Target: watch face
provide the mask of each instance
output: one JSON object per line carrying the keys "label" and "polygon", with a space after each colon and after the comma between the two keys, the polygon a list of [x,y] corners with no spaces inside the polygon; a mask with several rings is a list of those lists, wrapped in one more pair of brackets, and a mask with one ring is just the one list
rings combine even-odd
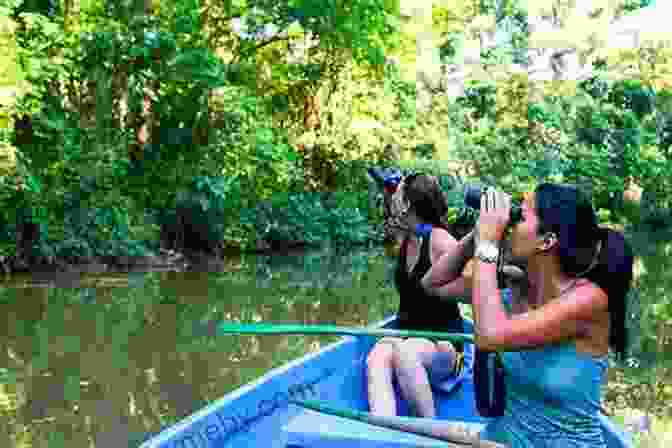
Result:
{"label": "watch face", "polygon": [[489,244],[487,244],[479,246],[478,250],[478,254],[483,258],[490,260],[494,260],[498,257],[499,253],[498,249],[494,246]]}

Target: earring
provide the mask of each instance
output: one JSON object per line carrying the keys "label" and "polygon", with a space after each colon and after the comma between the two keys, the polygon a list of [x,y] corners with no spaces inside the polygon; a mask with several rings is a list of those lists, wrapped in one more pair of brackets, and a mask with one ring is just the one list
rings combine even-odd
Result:
{"label": "earring", "polygon": [[[557,238],[556,237],[555,234],[551,233],[552,234],[547,234],[544,238],[544,243],[547,244],[552,244],[553,240]],[[545,251],[550,250],[550,247],[544,250]]]}

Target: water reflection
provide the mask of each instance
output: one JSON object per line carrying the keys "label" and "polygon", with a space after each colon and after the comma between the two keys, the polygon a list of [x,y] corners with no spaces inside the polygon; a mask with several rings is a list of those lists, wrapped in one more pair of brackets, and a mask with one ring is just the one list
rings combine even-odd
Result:
{"label": "water reflection", "polygon": [[[271,256],[252,256],[229,260],[223,272],[171,272],[137,273],[57,279],[43,277],[32,288],[28,277],[14,277],[0,289],[0,368],[7,369],[0,384],[0,446],[96,448],[137,446],[143,436],[175,421],[272,368],[335,339],[323,337],[237,336],[214,338],[199,336],[193,331],[200,321],[217,320],[322,323],[361,326],[394,312],[399,301],[390,281],[394,254],[381,249],[337,254],[329,251]],[[633,234],[639,254],[637,273],[639,300],[631,311],[641,318],[641,331],[636,342],[636,353],[654,377],[653,384],[663,384],[665,371],[660,354],[670,352],[672,331],[666,326],[672,316],[671,239],[656,240]],[[629,394],[628,399],[643,401],[641,395]]]}
{"label": "water reflection", "polygon": [[194,334],[194,323],[212,319],[361,325],[389,314],[396,308],[396,297],[387,278],[390,262],[380,250],[339,254],[322,251],[306,255],[246,257],[227,264],[233,268],[226,272],[175,272],[77,277],[70,275],[63,279],[41,275],[34,284],[29,276],[12,277],[0,291],[0,364],[8,373],[0,391],[0,446],[98,448],[136,446],[144,435],[176,421],[240,385],[289,360],[315,349],[335,338],[267,337],[243,336],[212,339]]}

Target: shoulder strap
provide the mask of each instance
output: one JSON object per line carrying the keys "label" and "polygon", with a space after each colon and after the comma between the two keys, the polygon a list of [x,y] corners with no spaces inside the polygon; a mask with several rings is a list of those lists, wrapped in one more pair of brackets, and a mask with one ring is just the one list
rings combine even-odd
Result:
{"label": "shoulder strap", "polygon": [[[422,261],[431,264],[431,233],[427,236],[422,238],[421,240],[420,257],[418,261]],[[420,263],[415,263],[418,264]]]}
{"label": "shoulder strap", "polygon": [[429,236],[427,237],[422,237],[420,240],[420,244],[418,258],[409,275],[415,278],[424,276],[426,272],[430,269],[432,264],[431,259],[430,253],[431,249],[431,241]]}
{"label": "shoulder strap", "polygon": [[407,249],[408,242],[409,240],[407,236],[403,241],[401,245],[399,256],[401,262],[405,262],[406,261]]}

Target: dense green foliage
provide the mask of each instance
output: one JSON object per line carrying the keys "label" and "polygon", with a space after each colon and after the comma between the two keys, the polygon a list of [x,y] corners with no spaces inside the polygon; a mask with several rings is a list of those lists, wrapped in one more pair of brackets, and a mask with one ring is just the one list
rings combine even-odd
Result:
{"label": "dense green foliage", "polygon": [[[347,57],[364,67],[380,67],[383,47],[393,34],[389,15],[377,0],[355,1],[342,5],[343,11],[332,11],[313,1],[282,6],[274,2],[243,6],[228,5],[228,10],[199,14],[198,3],[178,2],[154,15],[112,2],[93,2],[77,18],[21,12],[17,17],[17,59],[29,87],[15,104],[15,122],[22,124],[10,138],[18,157],[12,174],[3,178],[1,192],[4,228],[10,242],[5,254],[12,254],[11,238],[28,225],[37,226],[30,251],[38,260],[87,259],[92,256],[141,255],[159,242],[157,237],[169,235],[168,245],[192,243],[194,236],[203,236],[192,248],[211,251],[229,245],[254,249],[257,239],[267,236],[312,244],[330,239],[358,242],[369,240],[361,200],[337,196],[338,207],[326,208],[305,190],[321,190],[319,174],[344,179],[351,173],[342,169],[341,157],[327,157],[327,173],[311,173],[319,182],[307,183],[312,166],[289,142],[290,128],[278,127],[272,120],[283,91],[317,90],[337,59]],[[281,41],[289,39],[279,33],[265,40],[242,38],[228,22],[228,38],[237,41],[236,51],[227,63],[211,49],[209,39],[221,38],[222,29],[203,34],[205,19],[222,20],[218,13],[245,17],[244,27],[247,33],[271,23],[282,30],[298,22],[299,34],[310,32],[320,35],[317,62],[290,65],[277,63]],[[260,201],[289,193],[291,202],[275,197],[275,209],[287,209],[269,224],[247,219]],[[257,65],[281,70],[266,81],[256,75]],[[358,183],[346,180],[351,186],[367,188],[363,169]],[[273,95],[261,96],[257,93],[274,82]],[[303,98],[284,96],[295,110]],[[138,141],[142,131],[150,135],[147,143]],[[304,223],[306,215],[315,218],[320,224]],[[24,113],[30,117],[30,126],[20,119]],[[265,13],[251,14],[253,5]],[[259,233],[259,225],[271,225]],[[151,101],[150,112],[142,109]]]}
{"label": "dense green foliage", "polygon": [[[9,13],[3,24],[2,43],[13,44],[21,83],[20,95],[9,109],[15,131],[2,133],[3,147],[15,150],[15,162],[0,181],[2,256],[15,256],[32,262],[85,261],[95,257],[136,256],[154,252],[161,247],[216,252],[229,248],[249,250],[295,245],[380,242],[380,192],[370,189],[365,171],[372,163],[421,168],[441,176],[451,201],[452,216],[460,215],[460,182],[487,181],[518,194],[543,178],[591,184],[597,207],[617,217],[623,215],[622,192],[633,183],[645,188],[648,221],[663,221],[668,217],[670,157],[670,92],[647,81],[614,81],[600,72],[569,96],[548,89],[543,101],[528,103],[530,83],[522,75],[498,82],[470,81],[464,96],[453,100],[437,91],[427,111],[416,108],[416,82],[404,77],[410,68],[385,58],[395,52],[404,61],[415,51],[413,26],[398,15],[399,4],[377,0],[267,2],[207,4],[204,10],[194,1],[172,1],[150,10],[143,5],[99,0],[82,6],[77,14],[67,8],[40,11],[16,9],[19,2],[5,1],[2,5]],[[516,61],[526,48],[525,10],[520,2],[507,2],[506,8],[497,11],[496,2],[467,2],[458,9],[436,8],[432,24],[442,39],[443,62],[458,62],[468,30],[455,18],[498,13],[498,25],[512,31],[510,45],[487,50],[482,56],[486,66]]]}
{"label": "dense green foliage", "polygon": [[[666,130],[669,115],[665,109],[669,92],[658,92],[638,81],[608,82],[597,74],[594,78],[581,84],[574,96],[548,96],[541,102],[527,104],[525,122],[510,127],[498,126],[499,114],[496,89],[489,84],[479,83],[469,87],[465,94],[451,110],[451,122],[456,130],[454,135],[461,142],[457,146],[457,155],[472,165],[477,176],[489,179],[512,191],[521,191],[544,179],[573,182],[583,184],[589,179],[596,208],[608,209],[616,213],[621,213],[623,192],[632,181],[647,191],[657,193],[657,209],[668,209],[671,195],[665,173],[672,169],[667,155],[669,143]],[[648,217],[652,221],[668,217],[660,214]]]}
{"label": "dense green foliage", "polygon": [[[382,241],[381,192],[371,186],[365,171],[372,164],[435,173],[449,197],[451,219],[469,227],[476,215],[462,209],[462,183],[478,181],[496,184],[517,195],[545,179],[576,182],[591,189],[602,221],[626,225],[639,250],[637,290],[632,296],[633,329],[642,326],[631,350],[642,365],[627,372],[628,404],[663,413],[658,403],[669,403],[669,370],[660,354],[670,347],[671,308],[667,235],[635,224],[669,223],[672,206],[672,91],[668,82],[671,58],[662,51],[632,52],[621,59],[640,68],[641,76],[623,80],[604,70],[577,87],[550,83],[542,97],[530,103],[530,83],[523,75],[490,82],[470,80],[463,96],[450,100],[438,81],[428,109],[417,108],[416,49],[418,30],[427,27],[399,16],[399,2],[379,0],[195,1],[148,2],[101,0],[74,2],[34,1],[0,0],[0,87],[15,87],[17,98],[0,98],[0,266],[10,257],[23,269],[41,263],[111,262],[158,252],[160,248],[218,253],[230,248],[251,250],[331,243],[338,247]],[[99,297],[116,342],[107,341],[107,365],[98,372],[82,371],[82,376],[93,377],[103,372],[120,378],[135,338],[155,332],[168,359],[177,350],[196,355],[189,361],[200,362],[188,325],[201,318],[232,315],[253,319],[314,319],[314,302],[323,299],[329,276],[313,290],[301,289],[284,273],[268,283],[269,296],[259,289],[219,305],[188,304],[166,286],[161,292],[153,278],[141,289]],[[473,33],[466,24],[480,14],[494,14],[498,1],[449,0],[431,14],[441,61],[458,64]],[[324,308],[362,324],[394,309],[390,285],[380,288],[381,273],[354,267],[361,261],[351,260],[342,274],[366,280],[343,290],[338,307],[325,300]],[[43,345],[50,335],[63,333],[58,313],[45,313],[50,321],[37,323],[19,309],[8,312],[8,331],[28,336],[11,348],[39,372],[57,365]],[[512,31],[510,45],[498,46],[480,54],[485,67],[521,61],[527,50],[527,14],[521,1],[506,1],[497,25]],[[255,377],[268,368],[307,350],[307,346],[282,342],[285,358],[253,365],[245,379],[230,372],[231,386]],[[60,288],[49,293],[49,303],[87,304],[97,298],[90,288],[75,294]],[[220,296],[229,298],[238,286],[262,278],[254,274],[221,281]],[[645,189],[641,204],[622,202],[623,191],[635,184]],[[257,342],[236,346],[222,356],[254,357]],[[7,307],[24,300],[4,289],[0,293]],[[648,5],[646,0],[631,0],[623,5],[626,12]],[[63,353],[76,352],[66,339],[52,341]],[[84,310],[83,322],[96,322],[97,313]],[[67,378],[65,388],[77,392],[77,379]],[[219,388],[204,395],[211,400],[224,393]],[[165,335],[180,337],[168,348]],[[173,419],[182,411],[172,408],[167,418]],[[304,258],[318,264],[320,254]],[[190,286],[208,287],[198,278]],[[95,367],[99,357],[86,364]]]}

